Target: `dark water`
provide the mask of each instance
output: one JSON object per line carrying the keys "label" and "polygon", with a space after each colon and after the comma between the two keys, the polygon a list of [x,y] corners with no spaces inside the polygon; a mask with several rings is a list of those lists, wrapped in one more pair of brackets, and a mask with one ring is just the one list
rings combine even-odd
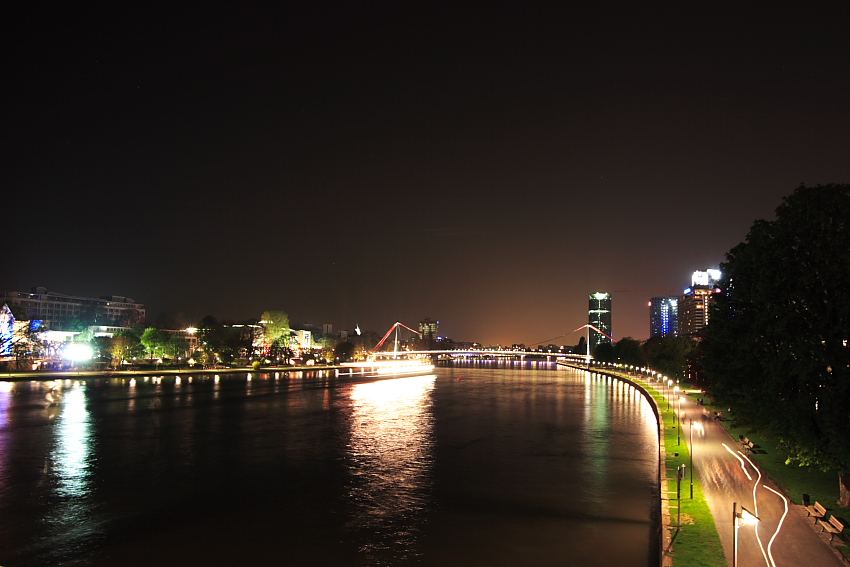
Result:
{"label": "dark water", "polygon": [[7,567],[38,565],[346,565],[504,566],[529,565],[657,565],[657,446],[654,419],[648,404],[630,387],[547,365],[481,365],[438,369],[434,375],[355,383],[338,381],[329,374],[236,374],[95,379],[48,382],[0,383],[0,565]]}

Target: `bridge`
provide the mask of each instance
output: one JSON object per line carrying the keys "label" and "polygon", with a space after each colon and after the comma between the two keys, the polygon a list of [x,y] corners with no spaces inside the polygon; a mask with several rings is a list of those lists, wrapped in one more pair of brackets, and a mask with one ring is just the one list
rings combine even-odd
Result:
{"label": "bridge", "polygon": [[[370,354],[371,357],[426,356],[444,360],[461,358],[481,360],[492,359],[503,359],[524,360],[528,359],[539,360],[544,358],[548,361],[557,360],[567,360],[588,363],[591,358],[589,349],[590,337],[590,330],[592,329],[607,337],[612,341],[617,342],[614,338],[591,324],[585,324],[568,333],[536,344],[542,344],[568,335],[583,329],[587,331],[588,352],[583,355],[559,352],[510,349],[501,350],[485,349],[424,350],[417,351],[399,350],[398,335],[400,326],[421,336],[419,332],[397,321],[387,332]],[[393,333],[395,332],[394,351],[378,351],[381,347]]]}
{"label": "bridge", "polygon": [[435,357],[439,360],[458,359],[493,360],[499,359],[504,360],[540,360],[544,359],[548,361],[567,360],[584,363],[587,361],[587,356],[570,353],[555,352],[512,350],[464,349],[456,349],[454,350],[428,350],[412,351],[404,350],[396,352],[390,351],[371,353],[377,357],[388,357],[403,356],[407,357],[428,356]]}

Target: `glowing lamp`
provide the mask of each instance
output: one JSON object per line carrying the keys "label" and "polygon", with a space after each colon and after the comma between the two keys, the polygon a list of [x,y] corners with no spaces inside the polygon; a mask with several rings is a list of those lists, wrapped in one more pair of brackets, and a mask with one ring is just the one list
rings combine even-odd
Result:
{"label": "glowing lamp", "polygon": [[91,347],[85,344],[78,343],[74,343],[67,346],[64,351],[64,356],[68,359],[74,361],[82,361],[92,359],[92,351]]}

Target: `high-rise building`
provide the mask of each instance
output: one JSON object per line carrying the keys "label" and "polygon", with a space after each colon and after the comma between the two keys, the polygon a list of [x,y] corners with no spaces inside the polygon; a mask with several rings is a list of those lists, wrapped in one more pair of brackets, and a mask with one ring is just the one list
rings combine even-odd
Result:
{"label": "high-rise building", "polygon": [[434,321],[430,318],[426,318],[419,322],[419,331],[423,339],[437,340],[439,337],[439,329],[440,321]]}
{"label": "high-rise building", "polygon": [[32,288],[31,293],[12,291],[7,291],[4,296],[4,301],[9,303],[17,302],[26,310],[29,319],[42,320],[47,327],[56,330],[63,330],[73,319],[81,319],[90,325],[112,325],[129,327],[138,322],[143,322],[145,318],[145,309],[144,305],[124,296],[104,296],[96,298],[66,295],[48,291],[43,287]]}
{"label": "high-rise building", "polygon": [[716,282],[721,278],[720,270],[710,269],[705,271],[695,271],[692,276],[692,285],[684,290],[684,295],[680,297],[678,308],[679,336],[695,335],[707,326],[710,314],[710,309],[714,302],[714,295],[720,290],[716,286]]}
{"label": "high-rise building", "polygon": [[612,302],[612,296],[608,293],[597,292],[589,295],[589,324],[598,329],[605,334],[602,334],[593,329],[590,329],[590,343],[592,349],[604,342],[611,342],[610,336],[612,335],[612,314],[611,310]]}
{"label": "high-rise building", "polygon": [[678,297],[652,297],[649,303],[650,311],[650,337],[671,335],[678,336]]}

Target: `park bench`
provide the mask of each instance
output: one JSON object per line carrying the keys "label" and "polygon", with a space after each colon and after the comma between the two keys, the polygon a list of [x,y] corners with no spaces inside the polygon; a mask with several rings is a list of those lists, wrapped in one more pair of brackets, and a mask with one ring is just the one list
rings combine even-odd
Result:
{"label": "park bench", "polygon": [[747,438],[743,438],[740,442],[743,450],[749,454],[755,453],[755,444]]}
{"label": "park bench", "polygon": [[818,519],[824,518],[826,515],[826,509],[819,502],[815,502],[814,506],[807,506],[807,517],[812,516]]}
{"label": "park bench", "polygon": [[822,519],[817,520],[823,529],[823,531],[828,531],[830,534],[830,542],[835,534],[840,534],[844,531],[844,526],[842,522],[834,515],[829,518],[829,522]]}

